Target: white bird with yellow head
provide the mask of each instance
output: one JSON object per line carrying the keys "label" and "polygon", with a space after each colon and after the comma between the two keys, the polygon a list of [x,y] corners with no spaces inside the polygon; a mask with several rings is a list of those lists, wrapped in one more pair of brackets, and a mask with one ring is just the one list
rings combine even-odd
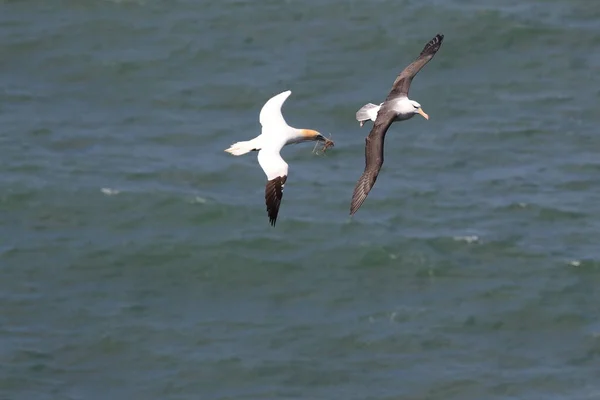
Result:
{"label": "white bird with yellow head", "polygon": [[224,151],[236,156],[242,155],[252,151],[258,151],[258,161],[267,177],[267,182],[265,190],[265,199],[269,221],[273,227],[276,222],[288,173],[288,165],[283,159],[280,154],[281,149],[286,145],[310,141],[316,141],[325,142],[329,147],[333,145],[332,141],[327,139],[316,130],[308,129],[298,129],[288,125],[281,112],[282,105],[290,95],[292,91],[288,90],[270,98],[260,110],[259,120],[263,130],[260,135],[250,140],[235,143]]}

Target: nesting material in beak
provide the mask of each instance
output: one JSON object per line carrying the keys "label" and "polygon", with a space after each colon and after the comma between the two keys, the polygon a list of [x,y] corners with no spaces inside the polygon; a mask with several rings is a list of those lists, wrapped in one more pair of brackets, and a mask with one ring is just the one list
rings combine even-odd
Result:
{"label": "nesting material in beak", "polygon": [[333,147],[334,147],[335,144],[334,143],[332,140],[325,138],[324,146],[323,147],[322,151],[325,152],[328,148]]}
{"label": "nesting material in beak", "polygon": [[316,145],[314,150],[315,154],[319,154],[320,153],[324,154],[330,147],[334,147],[334,142],[331,140],[322,136],[321,136],[324,143],[322,148],[320,150],[316,150],[317,145]]}

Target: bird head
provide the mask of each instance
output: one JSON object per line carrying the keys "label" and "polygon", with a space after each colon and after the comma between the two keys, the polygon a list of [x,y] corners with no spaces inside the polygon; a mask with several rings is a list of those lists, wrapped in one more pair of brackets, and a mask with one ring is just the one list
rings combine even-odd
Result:
{"label": "bird head", "polygon": [[301,129],[300,132],[303,139],[307,141],[319,141],[324,142],[328,140],[319,132],[315,130],[307,129]]}
{"label": "bird head", "polygon": [[419,114],[428,120],[429,118],[428,114],[427,114],[422,110],[421,106],[418,102],[411,100],[409,102],[412,107],[412,112],[415,114]]}

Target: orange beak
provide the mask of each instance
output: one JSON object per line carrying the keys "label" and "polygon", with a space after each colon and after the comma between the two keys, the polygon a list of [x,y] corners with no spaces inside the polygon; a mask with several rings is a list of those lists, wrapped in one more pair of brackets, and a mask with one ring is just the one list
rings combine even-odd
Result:
{"label": "orange beak", "polygon": [[428,113],[427,115],[421,108],[418,108],[417,111],[417,113],[421,115],[427,120],[429,119]]}

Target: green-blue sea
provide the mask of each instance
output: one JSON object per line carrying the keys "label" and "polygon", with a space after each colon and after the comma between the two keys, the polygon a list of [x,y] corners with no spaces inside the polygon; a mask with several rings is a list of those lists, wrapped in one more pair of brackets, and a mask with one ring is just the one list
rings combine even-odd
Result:
{"label": "green-blue sea", "polygon": [[[267,399],[416,400],[600,400],[600,2],[591,0],[218,0],[0,0],[0,400],[263,400]],[[364,167],[364,139],[373,123],[360,128],[354,114],[363,104],[383,102],[396,76],[437,32],[446,35],[441,49],[413,80],[410,95],[431,116],[394,123],[385,138],[385,163],[371,194],[355,216],[348,216],[353,188]],[[318,130],[337,144],[325,154],[314,154],[312,142],[283,148],[289,174],[276,227],[269,226],[264,199],[265,176],[253,152],[236,158],[223,151],[233,143],[259,135],[259,110],[272,95],[291,89],[282,111],[289,125]]]}

